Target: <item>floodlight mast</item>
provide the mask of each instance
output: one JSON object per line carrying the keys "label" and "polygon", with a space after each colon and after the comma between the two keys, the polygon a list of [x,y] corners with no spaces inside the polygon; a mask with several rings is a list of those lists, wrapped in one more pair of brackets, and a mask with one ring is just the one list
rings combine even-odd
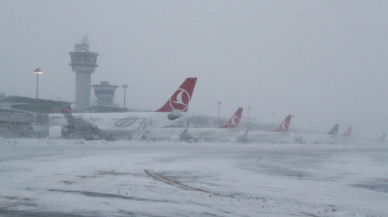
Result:
{"label": "floodlight mast", "polygon": [[38,68],[32,72],[35,74],[37,74],[37,78],[36,89],[36,99],[38,99],[38,87],[39,83],[38,80],[39,74],[40,74],[44,73],[39,69],[41,68]]}

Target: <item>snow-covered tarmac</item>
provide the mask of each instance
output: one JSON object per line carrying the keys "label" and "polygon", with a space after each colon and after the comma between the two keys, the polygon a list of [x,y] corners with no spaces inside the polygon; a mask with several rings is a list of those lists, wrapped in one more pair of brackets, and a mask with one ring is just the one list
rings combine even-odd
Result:
{"label": "snow-covered tarmac", "polygon": [[[138,142],[118,141],[114,142],[71,140],[29,139],[0,139],[0,216],[201,216],[388,216],[388,146],[380,144],[305,145],[289,144],[253,144],[207,143]],[[155,174],[159,179],[146,174],[145,169]]]}

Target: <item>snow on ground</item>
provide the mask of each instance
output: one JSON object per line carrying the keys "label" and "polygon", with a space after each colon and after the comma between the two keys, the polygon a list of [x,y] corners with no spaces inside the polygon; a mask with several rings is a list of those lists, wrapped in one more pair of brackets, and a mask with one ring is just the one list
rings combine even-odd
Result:
{"label": "snow on ground", "polygon": [[[55,215],[70,216],[388,216],[388,147],[380,144],[342,144],[338,145],[284,144],[185,143],[161,142],[140,142],[118,141],[114,142],[96,141],[40,139],[0,139],[0,216],[51,216]],[[168,180],[202,191],[191,191],[174,186],[152,177],[145,173],[145,169],[149,169]]]}

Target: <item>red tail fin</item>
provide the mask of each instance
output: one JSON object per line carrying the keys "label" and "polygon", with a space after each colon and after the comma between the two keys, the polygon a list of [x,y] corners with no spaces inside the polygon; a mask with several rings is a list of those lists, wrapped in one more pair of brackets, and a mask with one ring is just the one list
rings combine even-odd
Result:
{"label": "red tail fin", "polygon": [[193,92],[197,79],[198,78],[187,78],[171,97],[165,104],[164,106],[157,110],[155,111],[158,112],[171,112],[174,110],[179,110],[186,113],[189,107],[189,104],[191,100]]}
{"label": "red tail fin", "polygon": [[290,125],[292,115],[288,115],[286,118],[277,129],[271,131],[274,132],[286,132],[288,129]]}
{"label": "red tail fin", "polygon": [[219,127],[219,128],[223,128],[232,129],[237,127],[240,121],[243,109],[241,106],[235,113],[232,117],[227,124],[224,125]]}
{"label": "red tail fin", "polygon": [[383,134],[379,140],[376,142],[383,143],[384,143],[384,142],[386,135],[387,134]]}
{"label": "red tail fin", "polygon": [[72,114],[71,113],[71,107],[69,107],[71,106],[67,107],[64,113]]}
{"label": "red tail fin", "polygon": [[352,131],[352,127],[349,127],[346,132],[341,136],[345,137],[349,137],[350,136]]}

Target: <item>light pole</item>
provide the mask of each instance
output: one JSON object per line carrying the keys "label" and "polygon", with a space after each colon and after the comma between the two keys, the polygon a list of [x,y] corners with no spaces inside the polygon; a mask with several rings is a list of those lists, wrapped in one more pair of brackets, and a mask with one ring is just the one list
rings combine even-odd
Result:
{"label": "light pole", "polygon": [[276,113],[274,111],[272,112],[273,118],[273,126],[274,124],[274,117]]}
{"label": "light pole", "polygon": [[40,74],[44,73],[39,69],[41,68],[38,68],[32,72],[36,74],[37,74],[37,80],[36,95],[36,99],[38,99],[38,78],[39,74]]}
{"label": "light pole", "polygon": [[[251,125],[250,124],[250,109],[252,108],[248,107],[247,110],[248,108],[248,125]],[[248,126],[248,127],[249,127],[250,126]]]}
{"label": "light pole", "polygon": [[128,87],[125,83],[124,85],[123,83],[122,88],[124,88],[124,109],[126,106],[126,88],[128,88]]}
{"label": "light pole", "polygon": [[220,112],[220,105],[223,103],[220,101],[216,102],[218,103],[218,115],[217,124],[217,128],[219,126]]}

